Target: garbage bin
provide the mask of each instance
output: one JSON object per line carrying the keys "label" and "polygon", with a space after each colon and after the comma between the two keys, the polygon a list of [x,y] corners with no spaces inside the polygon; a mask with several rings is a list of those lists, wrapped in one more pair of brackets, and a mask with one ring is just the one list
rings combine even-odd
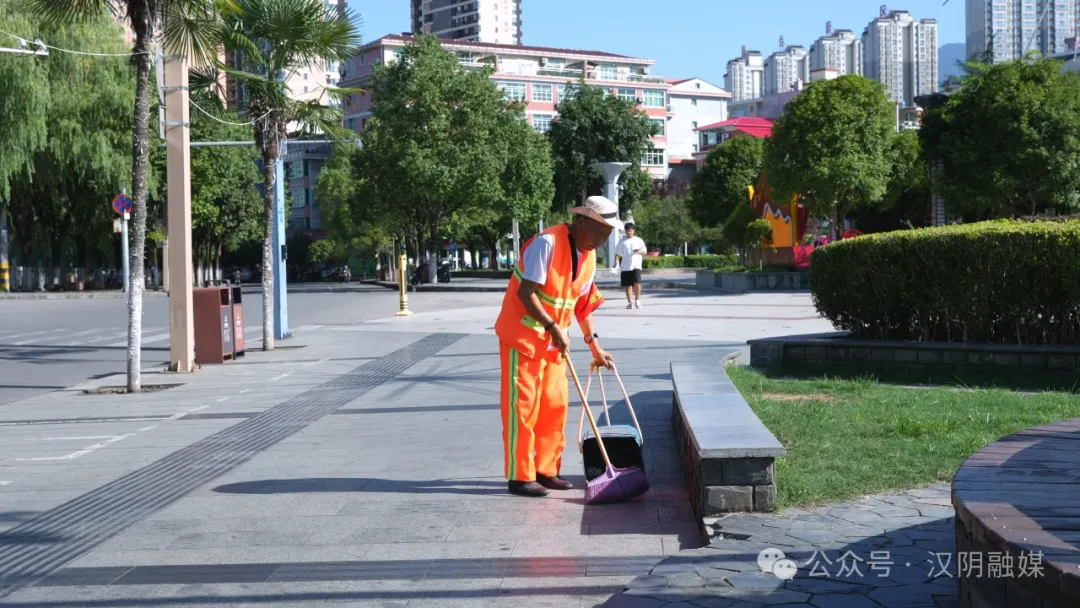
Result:
{"label": "garbage bin", "polygon": [[195,354],[195,359],[197,364],[220,363],[234,359],[233,309],[229,289],[225,286],[193,289]]}
{"label": "garbage bin", "polygon": [[242,306],[242,290],[240,285],[231,286],[231,296],[233,324],[233,337],[234,359],[245,355],[244,324]]}

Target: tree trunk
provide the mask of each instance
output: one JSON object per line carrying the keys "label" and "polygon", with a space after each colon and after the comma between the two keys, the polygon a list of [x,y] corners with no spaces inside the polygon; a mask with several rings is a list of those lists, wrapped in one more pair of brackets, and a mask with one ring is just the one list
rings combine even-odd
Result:
{"label": "tree trunk", "polygon": [[273,350],[275,345],[274,328],[274,294],[273,241],[276,228],[275,221],[275,214],[274,195],[276,187],[276,174],[275,169],[279,150],[278,143],[275,137],[275,141],[263,141],[264,183],[264,234],[262,263],[263,267],[262,281],[263,295],[262,301],[263,315],[263,351]]}
{"label": "tree trunk", "polygon": [[493,239],[487,243],[489,250],[490,255],[489,258],[489,264],[488,266],[490,270],[495,270],[498,268],[497,263],[497,240]]}
{"label": "tree trunk", "polygon": [[131,276],[128,297],[128,335],[127,388],[129,392],[139,392],[141,388],[141,333],[144,280],[144,254],[146,231],[149,151],[148,132],[149,110],[148,95],[151,58],[150,45],[153,34],[153,15],[149,13],[151,2],[129,2],[128,10],[132,28],[135,34],[133,57],[136,69],[136,83],[133,134],[132,194],[133,202],[133,221],[131,226],[130,261]]}

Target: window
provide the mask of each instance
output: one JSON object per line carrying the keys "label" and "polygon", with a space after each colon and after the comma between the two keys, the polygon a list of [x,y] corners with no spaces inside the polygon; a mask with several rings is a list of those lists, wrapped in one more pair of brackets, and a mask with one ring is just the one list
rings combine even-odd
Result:
{"label": "window", "polygon": [[358,59],[360,64],[364,64],[365,62],[365,55],[362,54],[358,56]]}
{"label": "window", "polygon": [[693,152],[695,152],[695,153],[699,151],[699,147],[698,144],[694,144],[693,147]]}
{"label": "window", "polygon": [[693,121],[692,123],[692,127],[693,129],[697,129],[698,127],[698,123],[697,121]]}
{"label": "window", "polygon": [[657,107],[655,108],[665,107],[665,95],[663,90],[644,90],[644,106],[649,107]]}
{"label": "window", "polygon": [[650,119],[657,127],[657,131],[656,136],[665,136],[666,120],[662,118],[652,118]]}
{"label": "window", "polygon": [[644,152],[641,162],[642,165],[664,165],[664,149],[650,148]]}
{"label": "window", "polygon": [[308,72],[303,74],[303,79],[306,80],[308,80],[309,76]]}
{"label": "window", "polygon": [[619,99],[624,101],[635,102],[636,104],[637,98],[635,89],[623,88],[619,88],[617,94]]}
{"label": "window", "polygon": [[700,89],[701,87],[700,83],[695,83],[695,87],[696,89]]}
{"label": "window", "polygon": [[693,98],[692,97],[691,102],[693,106],[697,106],[698,105],[698,101],[697,98]]}
{"label": "window", "polygon": [[532,114],[532,125],[533,129],[539,132],[544,133],[548,132],[551,128],[551,124],[554,116],[550,114]]}
{"label": "window", "polygon": [[305,85],[303,88],[304,93],[310,92],[309,91],[309,87]]}
{"label": "window", "polygon": [[615,80],[617,77],[617,69],[615,64],[602,64],[598,66],[598,79],[605,80]]}
{"label": "window", "polygon": [[355,120],[356,119],[350,118],[346,120],[346,125],[349,130],[353,131],[357,130],[355,128]]}
{"label": "window", "polygon": [[504,82],[500,82],[497,86],[503,94],[505,99],[513,101],[525,101],[525,91],[526,87],[524,83]]}
{"label": "window", "polygon": [[556,86],[558,96],[557,101],[560,102],[564,101],[573,97],[572,89],[569,89],[566,84],[561,84]]}
{"label": "window", "polygon": [[553,101],[553,94],[552,85],[548,84],[531,84],[532,92],[532,96],[531,94],[532,101],[543,102],[549,102]]}
{"label": "window", "polygon": [[331,82],[331,78],[329,74],[327,75],[326,76],[326,84],[330,84]]}

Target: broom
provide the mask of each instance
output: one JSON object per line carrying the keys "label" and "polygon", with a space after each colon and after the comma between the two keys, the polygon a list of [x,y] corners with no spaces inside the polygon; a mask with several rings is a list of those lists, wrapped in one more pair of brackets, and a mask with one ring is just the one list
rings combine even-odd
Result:
{"label": "broom", "polygon": [[605,473],[586,483],[585,496],[586,502],[590,504],[600,504],[620,502],[631,499],[649,490],[649,483],[643,471],[635,467],[617,469],[612,465],[599,431],[572,362],[568,355],[566,359],[576,388],[582,401],[583,408],[587,416],[606,466]]}

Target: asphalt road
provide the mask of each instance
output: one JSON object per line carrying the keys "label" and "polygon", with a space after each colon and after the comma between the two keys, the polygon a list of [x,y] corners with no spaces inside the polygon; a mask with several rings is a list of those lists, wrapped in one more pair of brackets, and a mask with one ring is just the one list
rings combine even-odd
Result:
{"label": "asphalt road", "polygon": [[[71,386],[90,379],[125,373],[127,346],[126,300],[121,299],[100,300],[0,300],[0,405]],[[398,309],[398,294],[384,288],[355,284],[301,284],[289,289],[289,326],[295,333],[315,325],[344,325],[391,315]],[[168,302],[166,297],[147,297],[144,302],[142,359],[144,369],[161,369],[168,363]],[[420,312],[431,309],[466,308],[492,299],[493,294],[468,294],[410,295],[410,309]],[[245,335],[249,348],[261,348],[261,298],[256,288],[244,288]],[[123,376],[117,376],[116,384],[123,384]]]}

